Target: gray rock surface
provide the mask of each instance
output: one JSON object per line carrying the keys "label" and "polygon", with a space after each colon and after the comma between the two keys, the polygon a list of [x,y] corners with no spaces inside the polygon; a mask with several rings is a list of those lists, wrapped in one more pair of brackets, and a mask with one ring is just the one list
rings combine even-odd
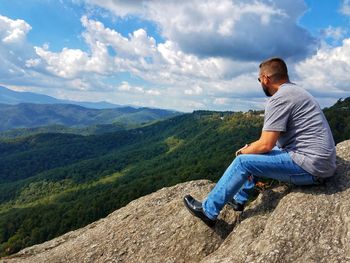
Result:
{"label": "gray rock surface", "polygon": [[8,258],[3,258],[1,262],[160,262],[164,263],[179,262],[223,263],[233,262],[350,262],[350,140],[337,144],[338,166],[336,176],[321,186],[299,187],[282,184],[262,192],[255,201],[249,204],[242,214],[227,208],[221,213],[219,222],[213,231],[192,215],[183,206],[182,197],[189,192],[198,199],[203,199],[214,185],[204,180],[189,182],[162,189],[150,195],[141,198],[114,212],[107,217],[85,227],[39,245],[27,248]]}
{"label": "gray rock surface", "polygon": [[[278,188],[274,189],[274,194],[272,195],[266,191],[245,211],[241,218],[242,222],[236,226],[234,230],[216,251],[201,261],[202,263],[255,262],[328,262],[350,262],[350,141],[346,141],[337,145],[337,169],[336,176],[328,181],[323,186]],[[269,209],[264,209],[268,204],[272,204]]]}

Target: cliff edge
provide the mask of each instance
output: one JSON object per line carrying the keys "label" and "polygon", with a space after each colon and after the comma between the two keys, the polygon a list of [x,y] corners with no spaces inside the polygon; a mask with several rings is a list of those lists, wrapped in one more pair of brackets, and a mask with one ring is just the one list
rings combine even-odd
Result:
{"label": "cliff edge", "polygon": [[1,262],[142,262],[160,262],[164,263],[181,262],[223,263],[230,262],[350,262],[350,140],[337,144],[337,175],[321,186],[299,187],[281,184],[262,192],[255,201],[251,202],[241,214],[227,207],[223,210],[215,229],[211,229],[189,213],[183,205],[182,200],[184,195],[190,193],[198,199],[204,198],[214,184],[205,180],[193,181],[162,189],[150,195],[137,199],[106,217],[83,228],[68,233],[45,243],[27,248],[14,255],[1,259]]}

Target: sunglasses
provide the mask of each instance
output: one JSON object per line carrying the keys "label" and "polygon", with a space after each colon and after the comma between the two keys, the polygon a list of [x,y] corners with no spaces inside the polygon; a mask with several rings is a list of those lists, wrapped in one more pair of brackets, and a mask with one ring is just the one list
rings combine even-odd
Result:
{"label": "sunglasses", "polygon": [[[269,79],[271,76],[263,75],[260,76],[264,76]],[[259,76],[257,80],[261,83],[261,78]]]}

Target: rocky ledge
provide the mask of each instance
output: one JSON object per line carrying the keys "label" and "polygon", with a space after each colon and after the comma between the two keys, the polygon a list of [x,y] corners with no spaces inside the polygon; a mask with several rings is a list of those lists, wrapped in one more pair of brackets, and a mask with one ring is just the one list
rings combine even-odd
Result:
{"label": "rocky ledge", "polygon": [[220,263],[231,262],[350,262],[350,140],[337,145],[338,166],[336,176],[321,186],[299,187],[281,184],[262,192],[255,201],[251,202],[241,214],[226,207],[221,214],[215,229],[211,229],[189,213],[183,205],[182,200],[184,195],[190,193],[198,199],[203,199],[213,186],[211,182],[204,180],[188,182],[160,190],[150,195],[138,199],[100,220],[85,227],[39,245],[27,248],[12,256],[0,260],[4,262],[143,262],[161,263],[184,262]]}

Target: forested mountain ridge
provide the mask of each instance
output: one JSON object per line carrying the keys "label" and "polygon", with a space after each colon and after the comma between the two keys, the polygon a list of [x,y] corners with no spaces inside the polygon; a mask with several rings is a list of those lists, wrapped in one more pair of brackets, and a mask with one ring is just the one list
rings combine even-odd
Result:
{"label": "forested mountain ridge", "polygon": [[350,138],[350,97],[344,99],[340,99],[332,106],[323,110],[331,128],[335,142],[337,143],[342,141],[347,140]]}
{"label": "forested mountain ridge", "polygon": [[0,231],[1,243],[0,250],[2,254],[13,253],[26,246],[42,242],[87,224],[96,220],[136,198],[152,192],[162,187],[176,184],[180,182],[202,178],[217,180],[225,168],[232,160],[235,150],[258,136],[261,130],[262,118],[258,113],[233,113],[195,112],[191,114],[184,114],[146,127],[99,136],[84,136],[61,134],[42,134],[14,140],[3,141],[0,145],[0,173],[2,182],[0,186]]}
{"label": "forested mountain ridge", "polygon": [[34,128],[44,126],[55,125],[59,129],[58,125],[75,128],[80,128],[95,125],[100,125],[113,124],[121,129],[123,128],[136,127],[142,124],[175,116],[179,114],[178,112],[159,109],[144,108],[122,107],[110,109],[91,109],[76,105],[66,104],[38,104],[20,103],[22,104],[12,105],[0,104],[0,131],[2,131],[19,128]]}
{"label": "forested mountain ridge", "polygon": [[85,102],[79,101],[65,100],[57,99],[53,97],[37,93],[31,92],[21,92],[12,90],[2,86],[0,86],[0,104],[8,104],[13,105],[23,103],[47,104],[72,104],[95,109],[101,109],[116,108],[122,106],[103,101],[101,102]]}

